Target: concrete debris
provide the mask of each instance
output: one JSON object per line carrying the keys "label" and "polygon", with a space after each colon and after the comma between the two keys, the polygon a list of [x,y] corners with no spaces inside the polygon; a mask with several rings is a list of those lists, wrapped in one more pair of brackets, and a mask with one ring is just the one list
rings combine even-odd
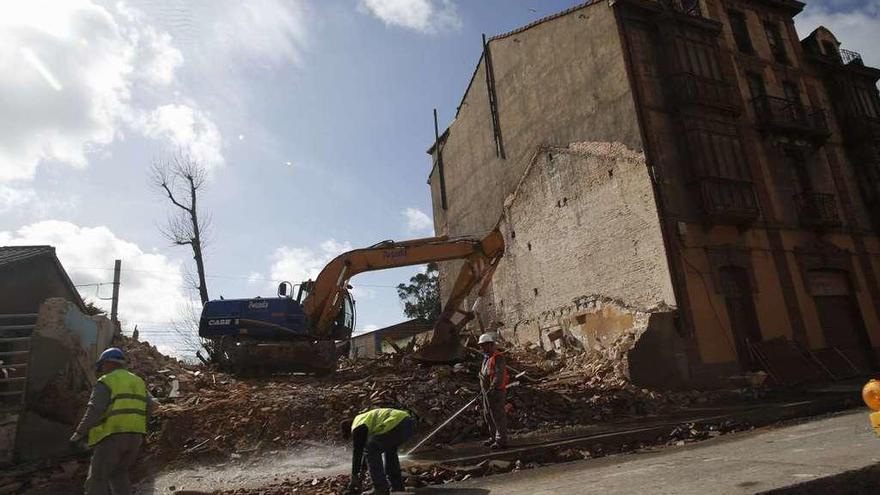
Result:
{"label": "concrete debris", "polygon": [[[478,360],[453,366],[422,367],[387,355],[374,360],[343,361],[338,372],[328,377],[299,376],[295,375],[245,379],[203,369],[200,374],[181,366],[173,370],[177,377],[187,377],[189,381],[180,383],[181,397],[166,402],[159,414],[160,429],[152,435],[152,448],[157,457],[169,462],[201,456],[227,458],[235,454],[247,454],[276,449],[294,448],[303,441],[337,442],[338,422],[373,407],[393,407],[409,409],[418,419],[420,437],[441,422],[480,392],[476,377]],[[509,427],[513,435],[542,433],[614,419],[668,412],[697,403],[711,403],[721,398],[716,392],[659,392],[638,388],[627,382],[614,360],[616,349],[622,351],[628,344],[622,341],[619,346],[583,355],[563,355],[536,349],[515,348],[508,351],[511,367],[526,372],[527,385],[511,389],[508,397]],[[468,410],[438,434],[427,447],[443,448],[448,445],[483,438],[485,425],[479,408]],[[151,376],[167,380],[167,374],[160,371]]]}
{"label": "concrete debris", "polygon": [[129,370],[142,377],[147,383],[153,396],[160,399],[167,398],[172,395],[184,397],[196,390],[195,380],[202,372],[197,367],[187,365],[175,359],[160,353],[157,348],[148,342],[144,342],[122,335],[117,335],[113,341],[113,345],[122,349],[125,353],[129,361]]}

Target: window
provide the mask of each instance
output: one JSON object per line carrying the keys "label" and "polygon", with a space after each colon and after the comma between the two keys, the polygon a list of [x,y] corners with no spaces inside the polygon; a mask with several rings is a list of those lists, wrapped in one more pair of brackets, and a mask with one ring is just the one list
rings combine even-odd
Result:
{"label": "window", "polygon": [[766,95],[766,89],[764,83],[763,77],[758,73],[748,72],[746,76],[748,83],[751,96],[753,99],[762,96]]}
{"label": "window", "polygon": [[755,52],[749,35],[745,14],[738,11],[729,11],[728,15],[734,39],[740,52],[751,54]]}
{"label": "window", "polygon": [[799,104],[801,103],[800,93],[797,85],[791,82],[783,82],[783,88],[786,99],[791,102]]}
{"label": "window", "polygon": [[769,21],[765,21],[764,24],[765,30],[772,55],[777,62],[788,65],[789,61],[785,48],[783,39],[777,23]]}
{"label": "window", "polygon": [[799,194],[809,193],[813,191],[812,182],[809,172],[804,153],[800,150],[796,149],[789,149],[785,151],[785,159],[794,189]]}

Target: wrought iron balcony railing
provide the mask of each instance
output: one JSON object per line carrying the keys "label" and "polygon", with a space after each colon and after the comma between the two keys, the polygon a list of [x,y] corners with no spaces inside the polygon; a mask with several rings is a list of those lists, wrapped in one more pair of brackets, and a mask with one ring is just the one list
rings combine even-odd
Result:
{"label": "wrought iron balcony railing", "polygon": [[828,125],[826,113],[821,109],[805,106],[793,100],[765,95],[754,98],[752,101],[759,123],[769,131],[778,132],[804,133],[814,138],[827,137],[830,131]]}
{"label": "wrought iron balcony railing", "polygon": [[702,17],[702,14],[699,0],[659,0],[659,3],[663,5],[667,9],[694,17]]}
{"label": "wrought iron balcony railing", "polygon": [[759,209],[752,182],[745,180],[741,180],[716,177],[701,177],[698,182],[702,209],[708,220],[719,223],[740,224],[750,223],[759,217]]}
{"label": "wrought iron balcony railing", "polygon": [[844,64],[864,65],[864,63],[861,54],[857,52],[844,49],[839,49],[841,62]]}
{"label": "wrought iron balcony railing", "polygon": [[800,220],[803,225],[820,228],[827,228],[839,226],[841,223],[838,213],[836,200],[834,194],[818,193],[811,193],[803,193],[795,196],[795,202]]}
{"label": "wrought iron balcony railing", "polygon": [[682,105],[701,105],[732,110],[741,110],[740,98],[732,85],[726,82],[704,77],[688,72],[682,72],[671,76],[672,86],[676,103]]}

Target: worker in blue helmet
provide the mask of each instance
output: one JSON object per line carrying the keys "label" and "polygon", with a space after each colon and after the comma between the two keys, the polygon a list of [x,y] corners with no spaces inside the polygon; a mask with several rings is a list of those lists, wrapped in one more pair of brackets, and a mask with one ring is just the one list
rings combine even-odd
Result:
{"label": "worker in blue helmet", "polygon": [[136,460],[142,444],[149,416],[155,408],[155,401],[149,393],[144,380],[126,369],[127,362],[124,352],[118,348],[108,348],[100,356],[96,363],[96,371],[99,378],[93,390],[83,417],[70,439],[74,444],[85,438],[93,452],[85,489],[85,495],[130,495],[132,491],[129,472]]}

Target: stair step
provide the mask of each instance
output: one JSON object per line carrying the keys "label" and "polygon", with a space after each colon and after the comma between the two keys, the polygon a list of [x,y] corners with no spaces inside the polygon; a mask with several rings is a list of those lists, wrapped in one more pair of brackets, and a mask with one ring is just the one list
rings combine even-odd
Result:
{"label": "stair step", "polygon": [[27,313],[25,314],[0,314],[0,320],[4,319],[8,319],[29,318],[36,319],[39,315],[36,313]]}
{"label": "stair step", "polygon": [[33,330],[36,325],[34,324],[26,324],[22,325],[0,325],[0,331],[6,331],[27,330]]}
{"label": "stair step", "polygon": [[30,353],[30,351],[26,350],[22,351],[4,351],[0,352],[0,356],[10,356],[21,355],[25,355]]}
{"label": "stair step", "polygon": [[27,337],[6,337],[4,338],[0,337],[0,344],[14,343],[27,342],[29,341],[33,338],[29,336]]}

